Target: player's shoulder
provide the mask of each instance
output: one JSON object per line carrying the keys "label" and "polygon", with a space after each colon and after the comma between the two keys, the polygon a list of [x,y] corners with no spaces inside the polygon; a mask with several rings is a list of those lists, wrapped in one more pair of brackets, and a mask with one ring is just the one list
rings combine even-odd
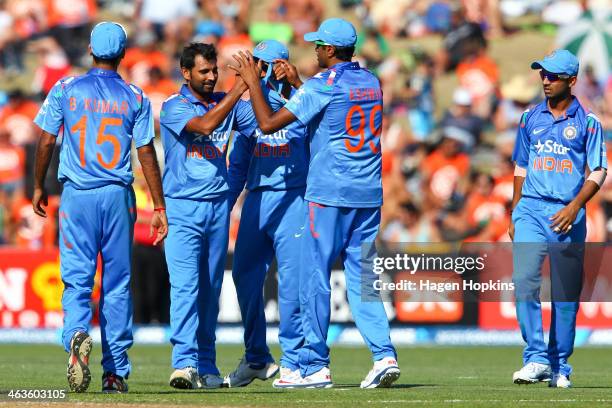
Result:
{"label": "player's shoulder", "polygon": [[54,94],[54,96],[61,96],[69,89],[78,83],[84,80],[87,77],[84,75],[70,75],[72,76],[67,76],[60,79],[54,84],[50,93]]}
{"label": "player's shoulder", "polygon": [[191,104],[189,100],[186,96],[178,92],[171,95],[163,101],[162,106],[162,110],[166,110],[170,108],[172,108],[183,105],[189,105]]}
{"label": "player's shoulder", "polygon": [[591,127],[593,127],[593,125],[597,125],[601,126],[601,121],[596,114],[590,111],[585,111],[586,114],[585,117],[587,124]]}

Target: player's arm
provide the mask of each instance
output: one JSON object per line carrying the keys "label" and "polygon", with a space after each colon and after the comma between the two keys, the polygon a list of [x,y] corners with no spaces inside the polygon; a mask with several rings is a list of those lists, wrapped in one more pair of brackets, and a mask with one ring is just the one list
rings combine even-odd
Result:
{"label": "player's arm", "polygon": [[48,199],[46,190],[44,183],[46,176],[52,157],[56,142],[56,136],[49,133],[43,130],[38,142],[35,157],[34,182],[34,188],[32,202],[34,212],[41,217],[47,217],[46,210],[42,207],[48,205]]}
{"label": "player's arm", "polygon": [[259,65],[254,63],[252,55],[247,50],[246,54],[241,52],[233,57],[236,61],[236,65],[229,65],[229,68],[237,72],[246,84],[250,92],[252,106],[259,126],[264,134],[270,134],[282,129],[297,119],[295,115],[285,108],[282,108],[275,112],[272,109],[268,104],[263,94],[260,83],[261,69]]}
{"label": "player's arm", "polygon": [[188,132],[206,135],[210,135],[225,119],[239,100],[244,92],[248,89],[245,83],[238,76],[234,85],[231,89],[214,108],[207,112],[203,115],[194,117],[187,122],[185,128]]}
{"label": "player's arm", "polygon": [[606,147],[600,122],[594,115],[590,114],[587,117],[587,139],[586,143],[587,165],[587,170],[592,169],[590,172],[577,196],[566,206],[551,217],[551,227],[555,232],[562,233],[567,233],[571,228],[580,209],[584,207],[589,200],[597,193],[605,181],[607,168],[607,160]]}
{"label": "player's arm", "polygon": [[[517,132],[517,135],[512,158],[515,163],[515,167],[513,187],[513,195],[511,207],[511,211],[514,211],[522,196],[522,188],[527,175],[527,169],[529,162],[529,136],[526,130],[526,124],[529,110],[528,110],[523,113]],[[512,241],[514,239],[514,224],[512,221],[509,228],[509,235]]]}
{"label": "player's arm", "polygon": [[251,158],[256,140],[255,136],[249,137],[242,134],[236,131],[233,144],[229,156],[228,177],[230,210],[234,206],[246,183]]}
{"label": "player's arm", "polygon": [[168,232],[168,223],[165,211],[165,203],[162,186],[160,170],[153,142],[153,140],[147,144],[137,148],[138,157],[146,181],[149,188],[154,205],[154,213],[151,222],[151,234],[155,228],[157,232],[153,245],[156,245],[166,237]]}

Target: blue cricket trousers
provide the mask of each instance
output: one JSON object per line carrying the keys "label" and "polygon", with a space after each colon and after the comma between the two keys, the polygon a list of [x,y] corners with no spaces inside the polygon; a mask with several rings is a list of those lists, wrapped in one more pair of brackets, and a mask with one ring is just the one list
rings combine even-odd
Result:
{"label": "blue cricket trousers", "polygon": [[[584,252],[584,242],[586,234],[586,217],[584,208],[580,210],[571,230],[566,234],[557,234],[550,227],[551,222],[549,218],[566,205],[527,197],[523,197],[513,212],[512,219],[515,226],[515,233],[513,249],[513,281],[515,285],[516,308],[517,316],[523,339],[527,343],[523,355],[524,363],[534,362],[544,364],[550,364],[553,372],[569,375],[572,369],[567,361],[573,351],[577,314],[582,283]],[[548,346],[544,341],[540,298],[541,270],[544,258],[549,255],[551,278],[552,316]]]}
{"label": "blue cricket trousers", "polygon": [[166,198],[166,209],[169,225],[168,235],[165,241],[165,253],[169,271],[171,287],[170,291],[171,301],[170,316],[171,322],[172,364],[174,368],[196,367],[200,375],[211,374],[220,375],[216,366],[215,333],[219,309],[219,299],[223,278],[229,231],[229,204],[227,196],[211,200],[195,200]]}
{"label": "blue cricket trousers", "polygon": [[246,359],[249,363],[266,363],[274,361],[266,344],[266,325],[263,293],[264,281],[272,259],[276,255],[278,267],[278,300],[280,320],[279,331],[279,340],[282,352],[281,365],[294,370],[299,369],[298,350],[303,344],[298,287],[299,283],[299,260],[305,202],[303,198],[304,192],[303,188],[277,191],[259,189],[248,193],[243,206],[234,257],[233,274],[243,321]]}
{"label": "blue cricket trousers", "polygon": [[64,284],[62,303],[64,314],[64,324],[62,338],[65,349],[69,351],[71,338],[76,331],[88,331],[92,315],[92,310],[90,305],[98,254],[102,260],[101,290],[99,308],[102,349],[102,365],[105,372],[111,372],[126,378],[129,374],[131,367],[127,352],[133,343],[132,328],[132,303],[130,290],[131,256],[133,236],[133,228],[136,217],[134,192],[131,187],[115,184],[88,190],[80,190],[73,187],[70,182],[65,182],[62,195],[59,216],[60,238],[60,264],[62,280]]}
{"label": "blue cricket trousers", "polygon": [[326,206],[308,201],[305,213],[305,225],[300,258],[300,298],[305,344],[300,351],[300,368],[303,376],[310,375],[329,365],[329,348],[326,342],[330,320],[330,276],[334,261],[340,256],[343,261],[349,305],[357,327],[373,355],[374,362],[385,357],[396,357],[396,352],[390,340],[390,329],[383,303],[362,297],[364,282],[371,282],[373,277],[371,265],[376,254],[374,243],[378,232],[380,221],[380,208],[346,208]]}

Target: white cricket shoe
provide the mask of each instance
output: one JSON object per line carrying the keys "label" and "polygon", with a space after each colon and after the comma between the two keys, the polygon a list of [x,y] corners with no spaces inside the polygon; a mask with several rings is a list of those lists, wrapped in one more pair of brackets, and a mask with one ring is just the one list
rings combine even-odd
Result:
{"label": "white cricket shoe", "polygon": [[331,375],[330,371],[328,367],[323,367],[322,369],[315,373],[305,377],[301,378],[290,385],[284,386],[281,388],[332,388],[333,386]]}
{"label": "white cricket shoe", "polygon": [[564,388],[571,388],[571,382],[569,378],[570,377],[562,374],[556,373],[554,373],[552,378],[549,384],[549,387]]}
{"label": "white cricket shoe", "polygon": [[279,372],[279,367],[273,362],[267,363],[260,368],[253,368],[251,364],[246,361],[246,357],[243,357],[235,370],[224,378],[224,384],[230,388],[247,386],[255,379],[259,379],[264,381],[275,376]]}
{"label": "white cricket shoe", "polygon": [[550,365],[532,362],[528,363],[518,371],[514,372],[513,377],[513,382],[516,384],[533,384],[539,382],[547,382],[551,380],[552,374]]}
{"label": "white cricket shoe", "polygon": [[199,377],[199,384],[198,388],[205,389],[209,389],[224,388],[224,381],[220,376],[212,374],[206,374]]}
{"label": "white cricket shoe", "polygon": [[175,369],[171,376],[170,375],[169,385],[174,388],[181,389],[195,389],[200,388],[197,369],[193,367],[186,367],[181,369]]}
{"label": "white cricket shoe", "polygon": [[400,371],[396,359],[392,357],[386,357],[375,362],[373,367],[362,382],[361,381],[360,387],[364,389],[377,388],[389,388],[400,376]]}
{"label": "white cricket shoe", "polygon": [[275,388],[294,388],[294,385],[302,380],[301,374],[299,369],[293,370],[289,368],[285,367],[280,367],[280,379],[275,379],[272,385]]}

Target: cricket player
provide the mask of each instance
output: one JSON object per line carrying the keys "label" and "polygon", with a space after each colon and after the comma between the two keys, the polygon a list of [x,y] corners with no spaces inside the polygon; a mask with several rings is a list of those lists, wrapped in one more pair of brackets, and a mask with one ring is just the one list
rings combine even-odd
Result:
{"label": "cricket player", "polygon": [[301,377],[278,385],[289,388],[328,388],[333,385],[329,368],[329,348],[326,343],[330,317],[330,277],[332,264],[339,255],[343,259],[349,301],[356,324],[373,355],[374,366],[361,384],[362,388],[389,387],[400,375],[395,350],[390,340],[388,320],[382,302],[362,300],[362,278],[369,278],[372,273],[371,263],[375,253],[374,242],[379,229],[382,194],[380,136],[382,125],[382,93],[378,79],[368,71],[351,61],[356,40],[355,28],[346,20],[333,18],[323,22],[317,32],[307,33],[303,39],[314,43],[319,66],[327,69],[305,82],[284,107],[275,112],[267,104],[259,82],[259,71],[250,54],[241,53],[237,58],[238,66],[229,66],[240,74],[249,87],[253,107],[261,130],[268,134],[284,128],[295,121],[310,126],[310,160],[305,198],[307,204],[304,219],[300,261],[300,298],[305,344],[299,351]]}
{"label": "cricket player", "polygon": [[185,82],[179,93],[171,96],[163,103],[160,115],[161,134],[165,152],[165,166],[163,180],[169,228],[165,254],[169,270],[171,287],[171,341],[173,345],[172,362],[174,369],[169,382],[172,387],[184,389],[201,388],[219,388],[224,383],[216,366],[215,333],[219,308],[219,299],[222,283],[229,236],[229,215],[230,209],[226,159],[229,137],[233,130],[251,136],[258,126],[250,105],[239,99],[247,87],[239,77],[235,85],[227,94],[213,92],[218,78],[217,55],[215,48],[211,44],[193,43],[184,48],[180,60],[180,66]]}
{"label": "cricket player", "polygon": [[[287,377],[299,375],[299,363],[298,350],[303,344],[298,287],[299,283],[299,263],[301,230],[305,205],[304,199],[309,153],[307,143],[307,127],[297,121],[276,132],[266,135],[258,128],[256,138],[237,134],[230,157],[229,178],[234,201],[243,189],[246,180],[247,195],[243,207],[234,255],[233,276],[243,321],[246,353],[236,370],[225,378],[225,383],[230,387],[246,386],[256,378],[264,380],[274,376],[278,370],[266,344],[266,324],[264,310],[263,288],[266,275],[273,257],[276,256],[278,267],[279,340],[282,352],[281,363],[281,382]],[[267,103],[275,110],[282,108],[302,83],[294,68],[287,63],[289,53],[286,47],[278,41],[268,40],[258,44],[253,51],[254,58],[262,61],[264,77],[261,81]],[[285,70],[290,71],[287,77]]]}
{"label": "cricket player", "polygon": [[92,315],[90,304],[98,253],[102,260],[102,284],[99,304],[103,370],[102,392],[120,393],[129,391],[126,381],[131,368],[127,353],[132,343],[132,305],[130,289],[131,251],[136,211],[130,155],[131,145],[134,140],[145,177],[150,189],[155,208],[151,224],[151,234],[156,227],[157,234],[154,244],[161,242],[167,234],[167,223],[159,169],[152,141],[154,137],[153,116],[150,101],[140,88],[124,82],[116,71],[123,56],[127,38],[122,26],[113,22],[102,22],[93,28],[90,40],[90,52],[93,57],[93,67],[85,75],[61,79],[51,90],[34,121],[43,130],[36,154],[33,206],[35,214],[46,217],[47,196],[44,181],[59,131],[63,127],[58,178],[63,185],[59,215],[61,276],[64,284],[62,303],[64,314],[63,341],[65,349],[70,353],[67,374],[70,390],[83,393],[90,384],[91,376],[88,364],[93,341],[87,332]]}
{"label": "cricket player", "polygon": [[[573,368],[567,362],[573,351],[576,321],[581,287],[586,226],[585,205],[596,194],[606,177],[607,159],[601,124],[596,116],[586,111],[572,94],[579,68],[578,59],[567,50],[557,50],[541,60],[532,63],[530,68],[539,70],[546,100],[522,114],[513,156],[516,166],[515,170],[512,221],[509,233],[514,243],[514,273],[517,317],[526,346],[523,355],[524,367],[513,374],[513,383],[526,384],[547,381],[551,387],[567,388],[571,386],[570,377]],[[547,253],[550,257],[551,273],[552,316],[548,346],[544,341],[539,293],[541,279],[540,268]]]}

